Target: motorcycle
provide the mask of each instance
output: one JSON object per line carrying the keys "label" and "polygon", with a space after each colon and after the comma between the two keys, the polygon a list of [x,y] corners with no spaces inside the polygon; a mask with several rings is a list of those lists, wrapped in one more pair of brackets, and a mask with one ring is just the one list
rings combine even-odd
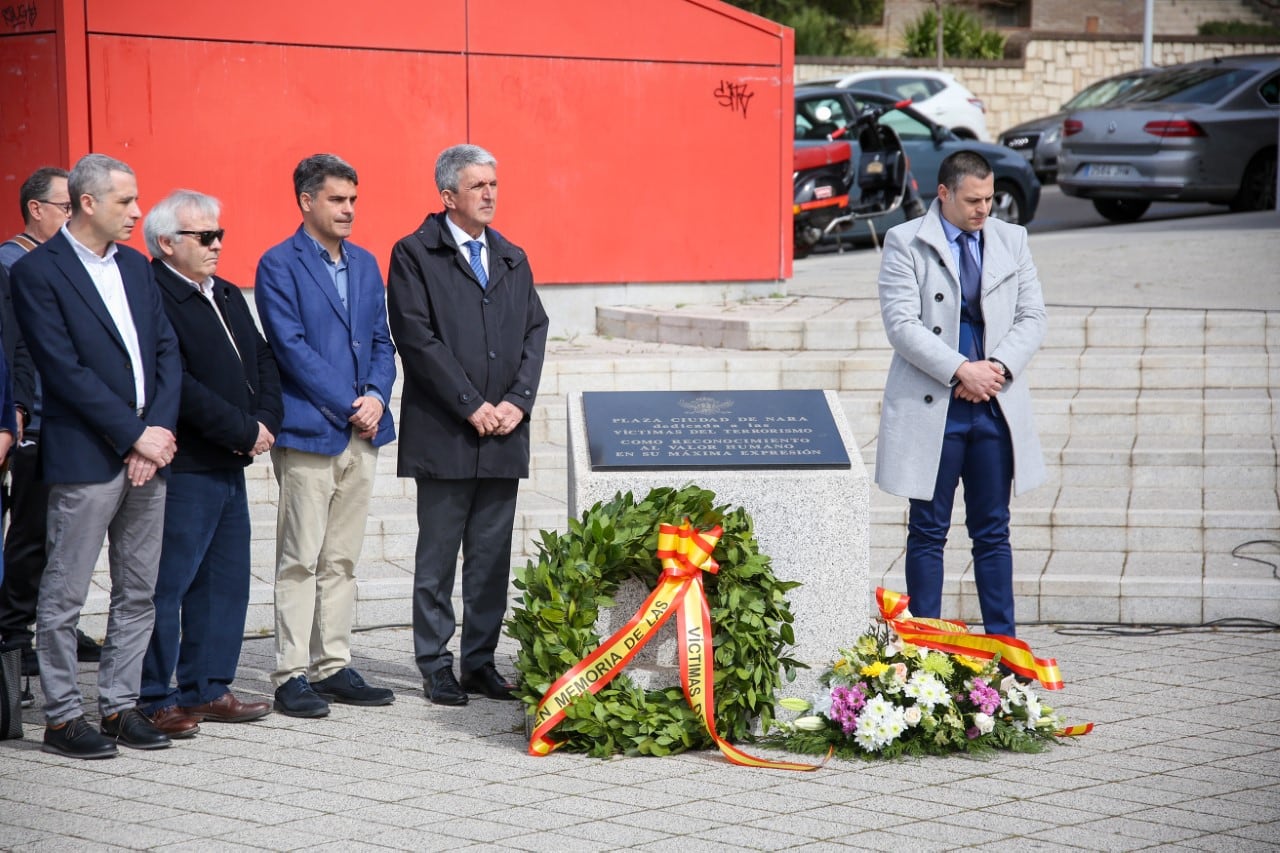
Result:
{"label": "motorcycle", "polygon": [[[794,154],[793,251],[796,258],[806,257],[817,244],[834,232],[838,236],[850,223],[872,219],[903,207],[907,219],[924,215],[925,210],[900,139],[892,127],[879,122],[880,117],[893,110],[909,106],[912,102],[908,99],[891,104],[869,107],[856,115],[849,125],[833,128],[822,145],[799,147]],[[830,109],[820,107],[816,117],[820,123],[831,119]],[[859,154],[855,166],[852,145],[842,137],[851,137],[857,144]],[[869,224],[873,241],[879,244],[873,224]]]}

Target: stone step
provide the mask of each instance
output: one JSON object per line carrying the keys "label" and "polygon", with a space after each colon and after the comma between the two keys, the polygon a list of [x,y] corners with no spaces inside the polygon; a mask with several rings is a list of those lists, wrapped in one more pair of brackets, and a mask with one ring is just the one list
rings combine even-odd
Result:
{"label": "stone step", "polygon": [[[665,344],[750,351],[844,351],[888,348],[878,304],[874,299],[845,299],[810,296],[756,298],[737,303],[672,307],[625,307],[605,306],[597,307],[597,331],[601,336]],[[1259,312],[1165,309],[1080,308],[1050,305],[1047,310],[1050,319],[1044,349],[1164,347],[1199,349],[1206,347],[1266,346],[1267,339],[1267,315]]]}

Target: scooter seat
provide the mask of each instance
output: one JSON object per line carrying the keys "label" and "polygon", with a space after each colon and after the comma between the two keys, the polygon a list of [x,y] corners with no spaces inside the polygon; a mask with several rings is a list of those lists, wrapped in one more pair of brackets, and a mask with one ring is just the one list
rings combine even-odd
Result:
{"label": "scooter seat", "polygon": [[834,141],[820,145],[806,146],[796,146],[793,156],[794,171],[799,171],[821,167],[827,165],[850,161],[852,157],[851,145],[847,142]]}

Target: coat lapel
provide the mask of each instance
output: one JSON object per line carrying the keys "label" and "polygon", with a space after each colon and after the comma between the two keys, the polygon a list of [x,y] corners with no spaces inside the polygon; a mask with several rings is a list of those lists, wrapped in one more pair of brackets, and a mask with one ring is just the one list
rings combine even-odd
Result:
{"label": "coat lapel", "polygon": [[984,297],[1001,282],[1016,270],[1014,258],[997,229],[991,226],[989,221],[983,229],[983,258],[981,292]]}
{"label": "coat lapel", "polygon": [[936,198],[933,204],[922,221],[916,237],[935,250],[939,262],[950,274],[955,292],[959,293],[960,287],[959,272],[952,254],[950,245],[942,226],[940,206]]}
{"label": "coat lapel", "polygon": [[[300,226],[293,239],[294,248],[299,253],[303,266],[311,277],[317,289],[325,295],[335,313],[346,327],[350,329],[350,314],[341,299],[326,267],[325,261],[320,258],[315,244]],[[354,275],[350,265],[350,254],[348,254],[348,297],[350,301]]]}
{"label": "coat lapel", "polygon": [[60,232],[49,240],[49,248],[56,265],[68,280],[72,287],[102,324],[122,351],[128,351],[118,329],[92,279],[77,255],[74,248]]}

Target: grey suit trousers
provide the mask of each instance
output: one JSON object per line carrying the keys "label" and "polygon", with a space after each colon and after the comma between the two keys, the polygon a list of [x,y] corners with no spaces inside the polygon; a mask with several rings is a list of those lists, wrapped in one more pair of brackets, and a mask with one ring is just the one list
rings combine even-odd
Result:
{"label": "grey suit trousers", "polygon": [[487,478],[457,480],[417,478],[418,541],[416,550],[413,610],[415,658],[424,677],[452,666],[453,654],[447,647],[457,625],[452,599],[459,547],[463,554],[462,579],[463,620],[461,642],[461,670],[464,675],[493,662],[506,609],[511,570],[511,544],[519,479]]}
{"label": "grey suit trousers", "polygon": [[98,671],[98,708],[103,717],[135,706],[139,696],[142,662],[154,625],[153,598],[161,550],[166,483],[159,475],[140,487],[130,485],[123,467],[116,477],[105,483],[56,484],[51,487],[48,514],[47,565],[40,584],[36,632],[45,715],[50,724],[60,724],[81,715],[82,700],[77,681],[76,626],[91,584],[93,572],[104,538],[109,538],[110,600],[107,634]]}

